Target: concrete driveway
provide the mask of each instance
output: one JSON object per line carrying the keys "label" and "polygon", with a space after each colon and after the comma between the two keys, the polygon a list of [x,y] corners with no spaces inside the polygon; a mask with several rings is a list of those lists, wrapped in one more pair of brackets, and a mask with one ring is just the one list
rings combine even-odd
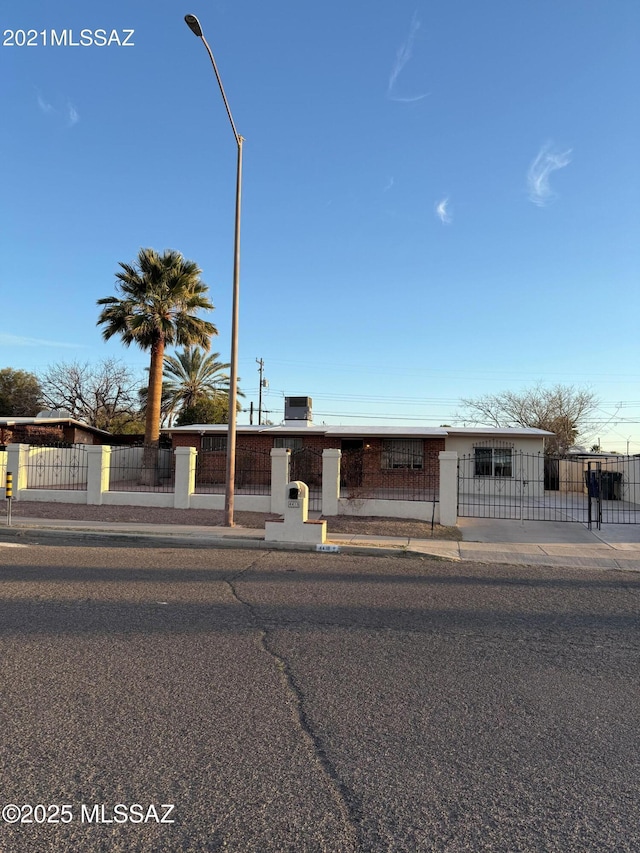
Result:
{"label": "concrete driveway", "polygon": [[601,530],[594,529],[590,531],[585,524],[574,523],[473,518],[462,518],[457,522],[463,538],[458,544],[458,560],[488,563],[499,563],[524,566],[546,566],[618,570],[640,572],[640,525],[603,525]]}
{"label": "concrete driveway", "polygon": [[599,531],[594,524],[592,531],[585,524],[573,522],[521,521],[506,519],[470,518],[458,518],[458,526],[462,533],[463,541],[468,542],[530,544],[529,543],[596,545],[603,543],[610,544],[618,549],[626,543],[635,549],[640,543],[640,524],[603,524]]}

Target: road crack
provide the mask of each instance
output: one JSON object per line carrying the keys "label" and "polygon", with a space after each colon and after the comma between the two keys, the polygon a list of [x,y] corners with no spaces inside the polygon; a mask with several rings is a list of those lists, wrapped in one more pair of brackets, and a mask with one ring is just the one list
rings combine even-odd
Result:
{"label": "road crack", "polygon": [[287,658],[276,650],[272,644],[270,634],[273,628],[261,621],[255,607],[238,592],[237,583],[248,573],[259,568],[260,557],[248,566],[225,579],[234,599],[247,610],[258,634],[262,650],[268,655],[277,669],[287,695],[295,724],[316,763],[319,767],[344,823],[349,846],[345,849],[355,852],[363,850],[360,829],[362,817],[362,811],[352,790],[345,784],[327,753],[319,736],[315,731],[306,706],[304,693]]}

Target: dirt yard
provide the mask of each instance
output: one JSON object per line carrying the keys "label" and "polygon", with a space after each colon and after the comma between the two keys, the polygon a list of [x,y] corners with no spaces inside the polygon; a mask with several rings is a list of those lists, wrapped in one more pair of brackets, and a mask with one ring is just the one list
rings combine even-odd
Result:
{"label": "dirt yard", "polygon": [[[21,518],[111,522],[124,522],[205,526],[223,526],[225,513],[221,510],[179,509],[124,506],[92,506],[77,504],[53,503],[33,501],[17,501],[12,504],[12,517],[17,520]],[[390,536],[458,540],[462,537],[457,528],[434,525],[433,530],[430,522],[420,520],[390,519],[375,517],[340,516],[326,517],[328,531],[342,534]],[[266,520],[276,520],[280,516],[251,512],[235,512],[235,520],[238,527],[262,529]],[[5,513],[5,506],[0,503],[0,512]]]}

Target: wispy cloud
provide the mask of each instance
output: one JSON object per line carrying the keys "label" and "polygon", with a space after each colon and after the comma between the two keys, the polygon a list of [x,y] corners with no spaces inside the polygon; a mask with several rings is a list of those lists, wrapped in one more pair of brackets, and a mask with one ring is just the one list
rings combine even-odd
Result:
{"label": "wispy cloud", "polygon": [[391,99],[396,101],[408,103],[421,100],[429,94],[427,93],[411,96],[401,96],[396,93],[396,84],[399,76],[413,55],[413,47],[417,33],[421,25],[416,13],[414,13],[411,22],[408,38],[400,47],[397,53],[395,62],[392,68],[387,87],[387,96]]}
{"label": "wispy cloud", "polygon": [[77,349],[83,347],[84,345],[65,342],[52,341],[9,334],[4,333],[0,333],[0,346],[35,347],[39,347],[43,346],[50,347],[60,347]]}
{"label": "wispy cloud", "polygon": [[552,172],[565,167],[571,162],[571,149],[564,151],[554,150],[551,143],[547,143],[541,149],[529,168],[527,176],[527,182],[529,199],[538,206],[544,206],[556,197],[549,184],[549,179]]}
{"label": "wispy cloud", "polygon": [[386,184],[383,189],[383,192],[388,192],[394,185],[394,179],[392,175],[388,180]]}
{"label": "wispy cloud", "polygon": [[36,89],[37,99],[37,104],[41,112],[45,115],[53,116],[59,120],[62,118],[66,119],[67,126],[72,127],[79,122],[80,116],[77,110],[70,100],[67,100],[64,108],[58,108],[46,101],[41,92]]}
{"label": "wispy cloud", "polygon": [[447,196],[435,204],[435,213],[443,224],[450,224],[453,218],[449,206],[449,198]]}
{"label": "wispy cloud", "polygon": [[67,102],[67,118],[69,126],[73,126],[78,122],[80,118],[78,113],[74,106],[69,102]]}
{"label": "wispy cloud", "polygon": [[49,114],[55,111],[53,106],[44,100],[40,92],[37,92],[37,102],[40,109],[44,114]]}

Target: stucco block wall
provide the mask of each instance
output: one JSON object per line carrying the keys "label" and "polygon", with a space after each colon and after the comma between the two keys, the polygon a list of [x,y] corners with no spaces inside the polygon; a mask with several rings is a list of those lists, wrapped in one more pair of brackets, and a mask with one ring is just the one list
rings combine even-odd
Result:
{"label": "stucco block wall", "polygon": [[5,499],[6,470],[7,472],[7,451],[0,451],[0,499]]}
{"label": "stucco block wall", "polygon": [[[491,436],[481,434],[473,436],[456,437],[452,436],[447,438],[447,450],[457,451],[459,457],[460,475],[459,485],[461,494],[474,494],[511,500],[516,500],[521,493],[529,497],[538,497],[544,494],[544,439],[537,436],[510,436],[506,434]],[[483,475],[475,475],[475,448],[511,449],[512,473],[510,477]]]}
{"label": "stucco block wall", "polygon": [[534,436],[530,438],[526,437],[502,435],[494,437],[486,435],[477,435],[475,436],[449,436],[446,440],[446,449],[457,452],[459,457],[467,455],[473,455],[475,447],[482,446],[511,447],[515,453],[521,451],[527,454],[544,453],[544,442],[542,438]]}

